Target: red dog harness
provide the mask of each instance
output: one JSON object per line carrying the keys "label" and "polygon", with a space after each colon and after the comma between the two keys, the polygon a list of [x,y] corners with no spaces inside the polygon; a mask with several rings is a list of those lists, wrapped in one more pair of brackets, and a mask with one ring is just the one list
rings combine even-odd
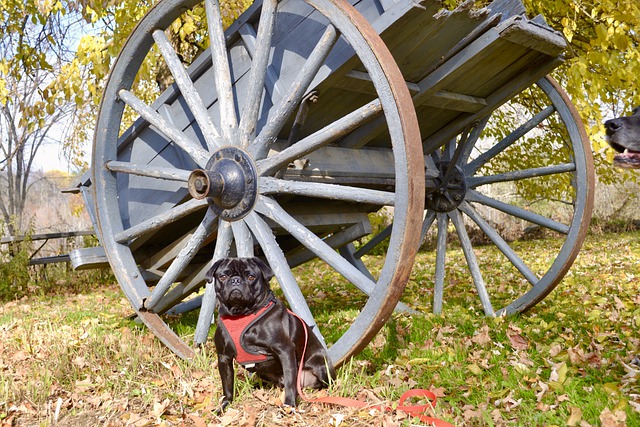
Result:
{"label": "red dog harness", "polygon": [[255,313],[246,315],[230,316],[220,316],[221,324],[230,336],[234,345],[236,353],[235,360],[242,365],[249,365],[266,361],[268,356],[261,354],[257,354],[251,353],[244,348],[242,338],[247,329],[250,327],[270,309],[274,306],[274,302],[270,301],[269,303]]}

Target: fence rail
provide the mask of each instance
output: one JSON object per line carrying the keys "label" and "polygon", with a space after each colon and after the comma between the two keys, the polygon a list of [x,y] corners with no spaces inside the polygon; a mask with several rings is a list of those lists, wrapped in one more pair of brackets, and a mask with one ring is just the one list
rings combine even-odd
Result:
{"label": "fence rail", "polygon": [[69,262],[70,258],[69,254],[56,255],[36,258],[36,256],[49,240],[83,236],[95,235],[95,230],[80,230],[78,231],[47,233],[28,235],[9,236],[0,238],[0,244],[9,244],[22,242],[26,240],[37,241],[45,241],[31,254],[30,258],[29,265],[44,265],[52,263]]}

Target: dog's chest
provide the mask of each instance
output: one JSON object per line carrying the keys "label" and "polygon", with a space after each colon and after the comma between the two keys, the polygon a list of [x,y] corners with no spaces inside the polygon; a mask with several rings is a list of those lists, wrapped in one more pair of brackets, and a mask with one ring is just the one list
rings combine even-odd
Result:
{"label": "dog's chest", "polygon": [[266,355],[258,353],[252,353],[245,348],[243,344],[243,336],[246,331],[269,311],[274,305],[273,301],[255,313],[247,315],[235,316],[219,316],[220,325],[226,332],[231,340],[235,349],[235,360],[240,364],[245,366],[263,362],[269,358]]}

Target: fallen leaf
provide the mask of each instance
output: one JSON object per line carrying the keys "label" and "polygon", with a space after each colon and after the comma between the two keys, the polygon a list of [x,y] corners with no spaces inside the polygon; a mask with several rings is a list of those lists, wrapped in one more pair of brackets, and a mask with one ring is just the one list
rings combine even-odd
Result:
{"label": "fallen leaf", "polygon": [[545,394],[549,389],[549,386],[545,383],[539,380],[538,385],[540,388],[540,392],[536,393],[536,397],[538,402],[541,402],[542,399]]}
{"label": "fallen leaf", "polygon": [[239,415],[239,411],[235,409],[231,408],[230,407],[220,419],[221,424],[224,426],[232,425],[236,420]]}
{"label": "fallen leaf", "polygon": [[549,354],[551,357],[555,357],[556,356],[562,352],[562,347],[560,344],[556,343],[551,346],[549,350]]}
{"label": "fallen leaf", "polygon": [[329,422],[330,425],[333,426],[337,427],[341,425],[341,424],[345,418],[346,417],[342,414],[333,414],[331,415],[331,419]]}
{"label": "fallen leaf", "polygon": [[391,416],[385,414],[382,419],[382,427],[397,427],[400,425],[399,422],[395,421]]}
{"label": "fallen leaf", "polygon": [[151,411],[151,415],[152,415],[156,418],[160,418],[166,411],[170,403],[169,399],[166,399],[161,403],[157,401],[154,401],[153,406],[153,410]]}
{"label": "fallen leaf", "polygon": [[608,409],[610,408],[605,408],[600,415],[601,427],[626,427],[626,413],[622,411],[617,411],[613,413]]}
{"label": "fallen leaf", "polygon": [[437,397],[440,398],[445,397],[446,395],[444,387],[439,387],[437,388],[432,385],[429,390]]}
{"label": "fallen leaf", "polygon": [[91,390],[95,388],[95,384],[92,383],[90,375],[89,377],[88,375],[85,379],[76,381],[75,384],[76,389],[74,390],[77,392],[83,392]]}
{"label": "fallen leaf", "polygon": [[585,361],[585,355],[583,350],[577,346],[576,347],[570,348],[566,351],[569,357],[570,362],[574,365],[578,364]]}
{"label": "fallen leaf", "polygon": [[127,421],[126,426],[129,427],[129,426],[136,427],[144,427],[148,425],[152,424],[152,420],[148,419],[132,413]]}
{"label": "fallen leaf", "polygon": [[195,426],[196,427],[207,427],[207,423],[201,418],[198,416],[194,414],[187,414],[187,418],[188,416]]}
{"label": "fallen leaf", "polygon": [[488,325],[484,325],[478,332],[478,333],[471,338],[471,341],[477,344],[482,346],[492,341],[489,335],[489,329]]}
{"label": "fallen leaf", "polygon": [[576,407],[570,406],[570,415],[566,422],[567,427],[568,426],[577,426],[578,424],[582,419],[582,411],[581,409]]}
{"label": "fallen leaf", "polygon": [[567,367],[566,362],[562,362],[554,365],[550,374],[549,381],[557,383],[562,384],[566,381]]}
{"label": "fallen leaf", "polygon": [[84,357],[80,356],[78,356],[72,361],[73,365],[74,365],[81,369],[87,366],[87,363]]}
{"label": "fallen leaf", "polygon": [[465,420],[469,420],[475,418],[481,418],[482,416],[482,411],[471,405],[467,405],[462,409],[464,410],[462,415]]}
{"label": "fallen leaf", "polygon": [[10,359],[14,362],[19,362],[27,360],[29,357],[28,353],[24,351],[20,350],[13,354],[12,358]]}
{"label": "fallen leaf", "polygon": [[481,375],[482,373],[482,369],[478,365],[474,363],[467,366],[467,369],[472,373],[475,375]]}
{"label": "fallen leaf", "polygon": [[508,333],[507,335],[511,345],[514,349],[521,350],[526,350],[529,348],[529,344],[527,340],[518,333]]}

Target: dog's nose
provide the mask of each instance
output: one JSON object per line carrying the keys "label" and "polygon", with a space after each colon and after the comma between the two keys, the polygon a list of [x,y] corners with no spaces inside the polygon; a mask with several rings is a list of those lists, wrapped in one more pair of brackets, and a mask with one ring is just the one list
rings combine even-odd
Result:
{"label": "dog's nose", "polygon": [[623,125],[621,120],[616,119],[612,119],[605,122],[604,124],[607,131],[612,133],[618,131],[622,126]]}
{"label": "dog's nose", "polygon": [[229,284],[232,286],[239,286],[242,284],[242,280],[240,276],[234,276],[229,279]]}

